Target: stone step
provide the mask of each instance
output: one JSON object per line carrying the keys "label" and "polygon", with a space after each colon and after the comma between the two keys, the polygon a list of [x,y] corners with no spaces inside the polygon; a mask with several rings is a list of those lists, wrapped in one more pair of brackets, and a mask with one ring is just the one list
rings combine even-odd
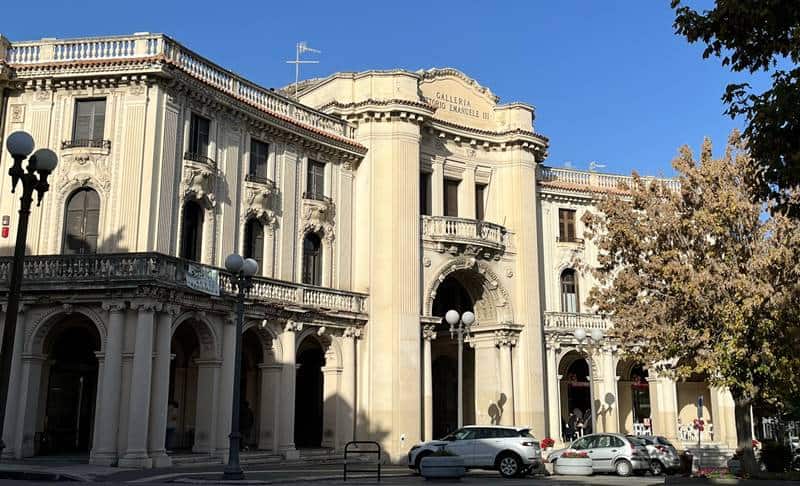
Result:
{"label": "stone step", "polygon": [[181,454],[179,455],[171,455],[170,458],[173,465],[212,465],[223,464],[222,458],[218,456],[205,454]]}

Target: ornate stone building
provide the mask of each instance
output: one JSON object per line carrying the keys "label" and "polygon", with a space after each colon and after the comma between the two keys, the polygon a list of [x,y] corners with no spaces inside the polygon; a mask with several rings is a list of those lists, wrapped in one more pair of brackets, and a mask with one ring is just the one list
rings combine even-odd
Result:
{"label": "ornate stone building", "polygon": [[[667,437],[691,439],[695,399],[702,394],[715,443],[734,442],[731,396],[698,380],[678,384],[656,374],[651,363],[625,363],[615,341],[577,342],[572,331],[612,326],[581,303],[593,282],[573,267],[574,255],[592,260],[597,249],[582,240],[581,215],[603,191],[612,190],[624,177],[544,167],[549,141],[533,129],[534,108],[524,103],[503,103],[489,90],[457,70],[344,72],[302,83],[296,98],[259,86],[211,62],[164,35],[141,33],[130,36],[13,42],[0,37],[1,135],[22,129],[61,157],[48,194],[32,214],[3,438],[8,456],[17,458],[61,452],[86,452],[91,463],[140,467],[163,466],[192,453],[221,458],[228,452],[235,339],[243,339],[243,410],[252,411],[253,423],[243,430],[247,447],[292,457],[310,448],[340,449],[352,438],[379,440],[392,459],[399,460],[413,443],[441,435],[456,427],[456,343],[441,318],[447,310],[474,311],[477,318],[465,346],[464,423],[529,424],[537,436],[562,440],[562,422],[574,408],[597,416],[595,430],[640,432],[648,428]],[[231,278],[220,266],[231,251],[255,258],[261,269],[247,300],[245,334],[235,336]],[[0,217],[14,236],[18,203],[5,182],[0,187]],[[0,239],[0,300],[6,300],[13,238]],[[0,168],[5,174],[12,161],[3,149]]]}

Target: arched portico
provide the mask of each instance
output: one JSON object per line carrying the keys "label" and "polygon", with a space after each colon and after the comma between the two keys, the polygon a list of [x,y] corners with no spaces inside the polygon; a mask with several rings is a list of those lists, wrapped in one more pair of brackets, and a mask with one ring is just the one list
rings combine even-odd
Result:
{"label": "arched portico", "polygon": [[628,434],[643,435],[652,434],[652,425],[649,374],[647,369],[643,364],[627,360],[620,360],[617,365],[616,373],[618,389],[619,425],[621,431]]}

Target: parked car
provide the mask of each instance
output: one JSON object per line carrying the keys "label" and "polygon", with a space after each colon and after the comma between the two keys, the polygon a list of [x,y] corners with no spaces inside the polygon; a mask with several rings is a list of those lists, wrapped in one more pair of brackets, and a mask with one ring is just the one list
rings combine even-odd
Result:
{"label": "parked car", "polygon": [[585,451],[592,460],[592,469],[594,473],[601,472],[615,472],[621,476],[628,476],[632,474],[645,474],[650,468],[650,458],[644,442],[620,434],[608,433],[599,433],[597,434],[590,434],[576,440],[568,447],[554,451],[548,456],[547,460],[555,464],[560,456],[567,451]]}
{"label": "parked car", "polygon": [[664,473],[671,473],[678,470],[681,465],[680,458],[676,449],[665,437],[659,436],[643,436],[639,437],[631,436],[627,437],[632,440],[639,440],[645,443],[650,459],[650,470],[653,475],[660,475]]}
{"label": "parked car", "polygon": [[435,440],[415,445],[408,452],[408,467],[418,472],[422,459],[442,448],[462,458],[467,469],[480,469],[497,470],[505,478],[515,477],[538,467],[541,463],[541,455],[540,444],[531,433],[529,428],[506,426],[475,425],[461,428],[439,440]]}

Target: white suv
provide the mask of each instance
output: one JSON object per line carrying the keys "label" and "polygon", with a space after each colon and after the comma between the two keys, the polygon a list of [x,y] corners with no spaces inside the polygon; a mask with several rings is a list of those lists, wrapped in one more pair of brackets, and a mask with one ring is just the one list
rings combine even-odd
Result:
{"label": "white suv", "polygon": [[510,478],[527,472],[538,467],[541,463],[541,452],[539,443],[530,432],[530,428],[507,426],[474,425],[461,428],[441,439],[414,445],[410,450],[408,456],[408,467],[418,472],[421,459],[439,450],[444,449],[462,458],[466,468],[498,470],[503,477]]}

